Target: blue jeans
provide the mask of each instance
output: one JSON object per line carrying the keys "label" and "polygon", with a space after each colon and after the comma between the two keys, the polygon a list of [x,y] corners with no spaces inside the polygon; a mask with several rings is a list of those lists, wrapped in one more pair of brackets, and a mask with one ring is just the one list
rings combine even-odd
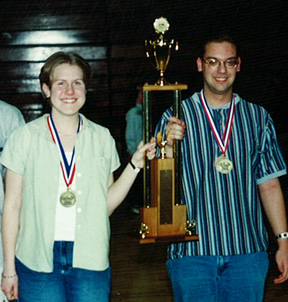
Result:
{"label": "blue jeans", "polygon": [[181,258],[167,261],[167,267],[168,273],[172,282],[174,298],[174,302],[258,302],[263,301],[264,287],[269,265],[268,254],[265,252],[232,256],[188,256]]}
{"label": "blue jeans", "polygon": [[103,271],[93,271],[82,269],[72,267],[73,251],[74,242],[56,241],[54,244],[54,258],[53,260],[54,264],[53,273],[43,273],[32,271],[17,259],[16,260],[16,268],[19,278],[19,302],[29,302],[33,301],[42,302],[97,302],[108,302],[110,297],[111,277],[111,267]]}

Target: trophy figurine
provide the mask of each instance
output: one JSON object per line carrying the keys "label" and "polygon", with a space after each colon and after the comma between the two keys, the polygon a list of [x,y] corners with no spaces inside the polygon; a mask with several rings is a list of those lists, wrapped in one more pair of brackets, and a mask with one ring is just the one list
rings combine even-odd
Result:
{"label": "trophy figurine", "polygon": [[160,71],[160,77],[155,85],[165,86],[163,85],[169,84],[164,77],[164,73],[167,68],[168,64],[170,60],[172,50],[178,51],[178,42],[175,42],[173,38],[171,41],[167,41],[164,37],[165,32],[169,30],[169,24],[166,18],[162,17],[157,19],[156,19],[153,25],[156,33],[159,34],[159,38],[153,41],[149,41],[145,40],[146,54],[147,58],[152,58],[154,55],[156,66],[153,61],[153,64],[155,68]]}

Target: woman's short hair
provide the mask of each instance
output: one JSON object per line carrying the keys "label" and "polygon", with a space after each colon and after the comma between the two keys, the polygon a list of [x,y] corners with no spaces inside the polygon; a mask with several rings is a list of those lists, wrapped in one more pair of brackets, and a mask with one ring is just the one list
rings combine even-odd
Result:
{"label": "woman's short hair", "polygon": [[43,66],[39,75],[41,90],[42,90],[42,85],[45,83],[50,89],[51,87],[51,82],[53,73],[56,67],[62,64],[66,63],[77,66],[82,70],[83,74],[83,79],[85,86],[86,90],[88,89],[91,81],[92,75],[92,71],[91,67],[87,61],[79,55],[75,53],[71,52],[64,52],[60,51],[55,53],[48,58]]}

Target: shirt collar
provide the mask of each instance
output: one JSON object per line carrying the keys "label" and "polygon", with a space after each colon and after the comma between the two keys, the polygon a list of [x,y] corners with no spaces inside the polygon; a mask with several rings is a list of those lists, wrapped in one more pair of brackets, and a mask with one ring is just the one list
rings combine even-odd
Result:
{"label": "shirt collar", "polygon": [[[208,104],[209,109],[214,110],[221,110],[219,109],[223,110],[231,108],[230,107],[231,102],[227,103],[222,106],[223,107],[217,108]],[[201,104],[200,96],[200,92],[197,92],[193,94],[192,98],[196,101]],[[233,96],[235,97],[235,106],[240,100],[240,98],[238,94],[234,93],[233,92]]]}

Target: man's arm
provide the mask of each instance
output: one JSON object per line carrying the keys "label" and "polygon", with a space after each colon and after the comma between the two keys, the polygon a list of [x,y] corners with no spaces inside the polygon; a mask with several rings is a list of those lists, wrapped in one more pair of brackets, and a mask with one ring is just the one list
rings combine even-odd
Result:
{"label": "man's arm", "polygon": [[[284,198],[280,183],[278,178],[274,178],[259,185],[259,190],[262,203],[267,216],[275,236],[288,231],[287,226],[287,221],[285,205]],[[288,239],[277,239],[278,249],[276,255],[276,260],[280,274],[278,278],[274,279],[274,283],[281,283],[285,282],[288,278]]]}

